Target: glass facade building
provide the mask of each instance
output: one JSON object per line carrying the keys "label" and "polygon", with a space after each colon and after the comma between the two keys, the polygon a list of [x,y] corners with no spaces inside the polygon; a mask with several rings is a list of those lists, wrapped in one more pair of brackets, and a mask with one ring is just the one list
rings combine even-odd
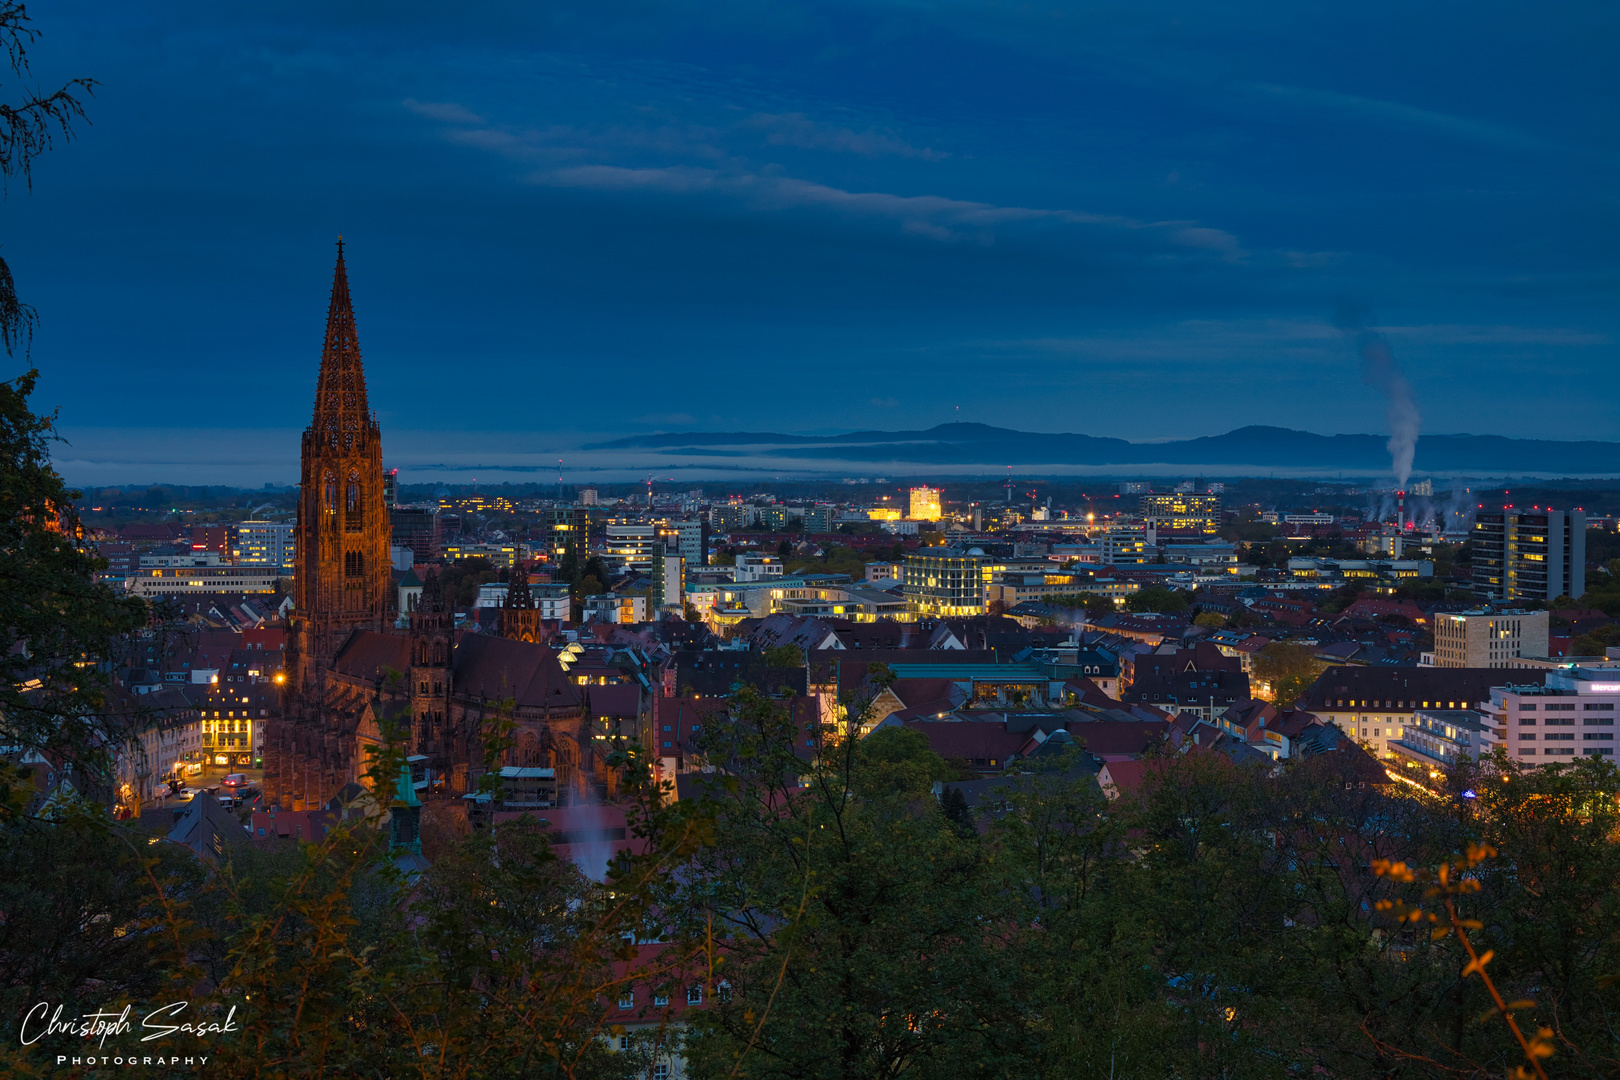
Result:
{"label": "glass facade building", "polygon": [[988,558],[975,549],[966,553],[949,548],[927,549],[908,555],[904,569],[903,593],[910,609],[915,612],[944,616],[969,616],[983,614],[985,610],[985,584],[982,570]]}

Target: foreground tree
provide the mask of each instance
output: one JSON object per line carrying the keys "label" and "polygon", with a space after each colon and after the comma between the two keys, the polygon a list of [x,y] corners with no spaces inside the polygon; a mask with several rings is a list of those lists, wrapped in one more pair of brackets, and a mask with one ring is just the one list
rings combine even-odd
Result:
{"label": "foreground tree", "polygon": [[715,940],[718,1000],[694,1016],[688,1044],[694,1076],[858,1078],[1005,1076],[1029,1061],[1014,956],[1001,944],[1005,931],[982,844],[954,829],[929,790],[934,780],[955,774],[914,732],[884,729],[862,741],[807,739],[783,704],[744,689],[734,701],[732,723],[705,738],[705,754],[729,769],[708,792],[717,812],[716,845],[701,852],[682,906]]}

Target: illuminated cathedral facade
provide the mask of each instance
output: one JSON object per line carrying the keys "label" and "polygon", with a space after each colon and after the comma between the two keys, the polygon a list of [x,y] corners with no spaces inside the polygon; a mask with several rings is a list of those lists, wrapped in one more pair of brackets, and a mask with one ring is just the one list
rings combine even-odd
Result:
{"label": "illuminated cathedral facade", "polygon": [[[498,636],[459,629],[435,571],[428,570],[419,601],[405,620],[399,620],[391,578],[389,508],[384,500],[381,431],[369,403],[342,247],[339,243],[311,424],[302,435],[293,611],[289,619],[286,688],[281,718],[266,723],[263,747],[265,800],[288,810],[318,809],[352,783],[367,784],[368,751],[391,728],[405,739],[407,751],[447,798],[473,791],[482,772],[505,765],[553,768],[559,802],[582,796],[593,781],[606,781],[605,764],[593,759],[585,699],[547,643],[521,567],[515,570]],[[498,761],[485,761],[484,734],[495,717],[513,721],[512,745]]]}

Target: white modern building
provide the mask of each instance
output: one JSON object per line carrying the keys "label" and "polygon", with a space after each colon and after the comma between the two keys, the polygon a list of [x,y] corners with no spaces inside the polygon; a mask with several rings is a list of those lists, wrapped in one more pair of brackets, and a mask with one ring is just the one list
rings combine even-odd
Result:
{"label": "white modern building", "polygon": [[1620,671],[1576,668],[1547,672],[1544,684],[1508,685],[1492,689],[1490,702],[1482,708],[1501,735],[1510,757],[1528,764],[1549,764],[1585,756],[1614,758],[1616,741],[1616,717],[1620,710]]}
{"label": "white modern building", "polygon": [[250,520],[237,524],[237,560],[241,565],[275,566],[290,574],[294,567],[296,551],[295,525],[292,521],[280,522]]}

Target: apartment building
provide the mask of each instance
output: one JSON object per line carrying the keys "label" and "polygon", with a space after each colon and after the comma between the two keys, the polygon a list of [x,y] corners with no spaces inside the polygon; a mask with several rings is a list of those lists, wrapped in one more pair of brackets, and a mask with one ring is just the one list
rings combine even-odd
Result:
{"label": "apartment building", "polygon": [[1498,511],[1477,511],[1472,532],[1474,590],[1481,599],[1509,603],[1532,601],[1550,602],[1560,596],[1578,597],[1586,591],[1584,578],[1586,518],[1582,511],[1524,510],[1508,508]]}

